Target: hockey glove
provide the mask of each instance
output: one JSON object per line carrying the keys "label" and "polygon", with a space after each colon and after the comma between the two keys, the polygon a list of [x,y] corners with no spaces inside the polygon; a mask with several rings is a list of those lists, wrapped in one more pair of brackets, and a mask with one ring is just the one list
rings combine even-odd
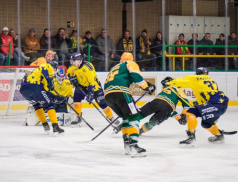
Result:
{"label": "hockey glove", "polygon": [[76,76],[72,76],[74,77],[69,76],[69,79],[72,85],[74,85],[74,87],[77,87],[78,86],[78,82]]}
{"label": "hockey glove", "polygon": [[91,103],[94,98],[94,93],[93,92],[89,92],[86,97],[87,102]]}
{"label": "hockey glove", "polygon": [[53,91],[54,89],[54,82],[53,78],[48,78],[47,83],[48,81],[48,85],[47,86],[50,91]]}
{"label": "hockey glove", "polygon": [[68,101],[67,97],[61,96],[55,96],[54,101],[54,103],[58,104],[65,103]]}
{"label": "hockey glove", "polygon": [[155,85],[151,84],[153,83],[147,82],[148,86],[148,87],[144,89],[148,94],[152,95],[152,94],[155,90],[156,89]]}
{"label": "hockey glove", "polygon": [[186,115],[184,114],[179,115],[182,117],[177,121],[182,125],[186,125],[187,123]]}

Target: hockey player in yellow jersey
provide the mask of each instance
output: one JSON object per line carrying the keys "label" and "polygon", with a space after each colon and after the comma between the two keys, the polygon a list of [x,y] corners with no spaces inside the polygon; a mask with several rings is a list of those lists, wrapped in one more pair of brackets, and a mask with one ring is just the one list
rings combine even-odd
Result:
{"label": "hockey player in yellow jersey", "polygon": [[184,78],[176,78],[166,84],[168,85],[172,85],[183,88],[192,88],[192,89],[197,100],[198,105],[194,106],[195,107],[189,109],[186,114],[187,122],[188,129],[187,134],[189,138],[186,140],[180,142],[180,144],[185,145],[190,145],[195,147],[197,146],[196,141],[195,135],[195,131],[197,124],[197,117],[202,117],[202,122],[201,124],[203,128],[207,129],[210,133],[214,135],[214,136],[208,138],[208,142],[215,142],[224,140],[223,131],[219,130],[216,124],[220,116],[226,112],[227,106],[229,100],[222,91],[219,91],[216,83],[208,74],[209,72],[207,68],[203,67],[199,67],[196,71],[196,74],[183,77]]}
{"label": "hockey player in yellow jersey", "polygon": [[53,60],[54,58],[54,52],[52,50],[48,50],[46,53],[45,57],[41,57],[36,60],[29,65],[32,66],[41,66],[39,65],[44,64]]}
{"label": "hockey player in yellow jersey", "polygon": [[59,128],[55,109],[53,105],[53,101],[54,96],[50,91],[54,91],[54,83],[53,78],[55,75],[57,71],[58,67],[58,63],[55,61],[50,61],[49,63],[43,64],[42,64],[37,68],[30,74],[25,76],[24,77],[21,84],[20,93],[28,100],[30,104],[32,104],[35,110],[37,116],[41,122],[46,132],[49,132],[50,129],[45,116],[44,109],[48,114],[49,118],[52,124],[54,133],[60,133],[64,132],[64,130],[60,128]]}
{"label": "hockey player in yellow jersey", "polygon": [[[113,120],[113,114],[111,110],[107,105],[104,97],[104,93],[99,80],[96,74],[94,67],[91,63],[88,62],[83,60],[83,56],[81,55],[82,54],[77,52],[72,55],[70,59],[72,66],[71,65],[67,71],[67,74],[71,83],[75,86],[74,99],[74,109],[80,114],[82,114],[81,109],[82,109],[82,105],[81,101],[86,97],[87,102],[91,103],[94,99],[106,115],[112,122]],[[75,121],[72,121],[71,125],[75,125],[81,122],[81,117],[77,116]],[[116,127],[120,125],[120,121],[116,121],[114,125],[114,127]]]}

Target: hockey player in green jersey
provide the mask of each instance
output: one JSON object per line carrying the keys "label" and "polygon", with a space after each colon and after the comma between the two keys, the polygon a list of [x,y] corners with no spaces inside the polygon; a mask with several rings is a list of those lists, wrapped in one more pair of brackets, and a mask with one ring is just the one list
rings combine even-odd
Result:
{"label": "hockey player in green jersey", "polygon": [[198,105],[191,108],[187,111],[186,116],[187,120],[188,132],[187,130],[188,139],[180,142],[180,144],[185,145],[196,147],[197,146],[196,141],[195,135],[195,131],[197,124],[197,117],[202,117],[202,122],[201,124],[203,128],[207,129],[210,133],[214,135],[208,138],[208,142],[215,142],[224,140],[224,132],[218,129],[216,124],[220,116],[226,112],[227,106],[229,100],[222,91],[219,91],[216,83],[208,74],[209,72],[207,68],[203,67],[199,67],[196,71],[196,75],[189,75],[182,78],[176,78],[165,84],[172,85],[183,88],[192,88],[193,91],[198,103]]}
{"label": "hockey player in green jersey", "polygon": [[144,90],[151,94],[155,91],[155,86],[145,81],[141,75],[141,73],[138,64],[133,61],[133,54],[124,52],[121,58],[121,63],[113,67],[110,71],[105,82],[104,87],[105,97],[107,105],[112,108],[115,113],[120,117],[122,117],[123,121],[121,125],[121,128],[123,136],[125,152],[126,156],[130,154],[133,157],[137,157],[146,156],[145,154],[146,150],[138,146],[139,133],[139,129],[140,115],[133,99],[131,90],[129,88],[132,83],[136,83]]}
{"label": "hockey player in green jersey", "polygon": [[[155,125],[159,125],[169,117],[174,117],[180,124],[184,125],[187,123],[186,116],[185,114],[190,106],[188,99],[187,99],[185,94],[181,89],[174,86],[167,86],[166,83],[170,81],[171,81],[170,77],[167,77],[160,82],[163,86],[163,90],[151,101],[147,103],[142,107],[140,109],[142,117],[141,119],[146,117],[154,113],[154,114],[149,120],[149,122],[146,122],[140,129],[140,134],[144,133],[152,129]],[[179,100],[182,104],[183,108],[182,114],[178,114],[176,111],[176,106]]]}

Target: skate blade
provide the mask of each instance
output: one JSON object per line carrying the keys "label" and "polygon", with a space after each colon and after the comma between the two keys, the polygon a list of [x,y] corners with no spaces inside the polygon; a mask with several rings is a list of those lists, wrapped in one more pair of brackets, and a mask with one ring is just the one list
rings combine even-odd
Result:
{"label": "skate blade", "polygon": [[58,133],[60,132],[53,132],[53,136],[55,136],[56,137],[64,134],[64,132]]}
{"label": "skate blade", "polygon": [[142,153],[131,154],[131,157],[134,158],[142,157],[146,157],[146,154],[144,152]]}
{"label": "skate blade", "polygon": [[184,143],[180,144],[180,147],[183,148],[197,148],[198,147],[197,143],[187,144],[182,144]]}

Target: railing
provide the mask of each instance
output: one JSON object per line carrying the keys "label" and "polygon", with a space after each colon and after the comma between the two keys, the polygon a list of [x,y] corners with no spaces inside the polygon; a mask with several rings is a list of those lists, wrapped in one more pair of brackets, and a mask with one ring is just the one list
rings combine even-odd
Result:
{"label": "railing", "polygon": [[[182,69],[184,72],[185,68],[185,58],[218,58],[236,58],[234,57],[238,58],[238,55],[206,55],[188,54],[184,54],[185,53],[185,49],[183,49],[183,54],[178,55],[180,54],[175,54],[175,47],[194,47],[194,45],[180,45],[168,44],[165,46],[165,50],[169,48],[167,47],[173,47],[173,54],[168,54],[166,53],[168,52],[164,51],[166,57],[172,57],[173,59],[173,71],[175,71],[175,58],[177,57],[181,57],[182,59]],[[202,47],[205,48],[226,48],[226,46],[224,45],[195,45],[196,48]],[[238,48],[238,46],[234,46],[228,45],[227,48]],[[162,64],[165,64],[165,60],[162,60]],[[227,71],[227,69],[224,70]]]}

